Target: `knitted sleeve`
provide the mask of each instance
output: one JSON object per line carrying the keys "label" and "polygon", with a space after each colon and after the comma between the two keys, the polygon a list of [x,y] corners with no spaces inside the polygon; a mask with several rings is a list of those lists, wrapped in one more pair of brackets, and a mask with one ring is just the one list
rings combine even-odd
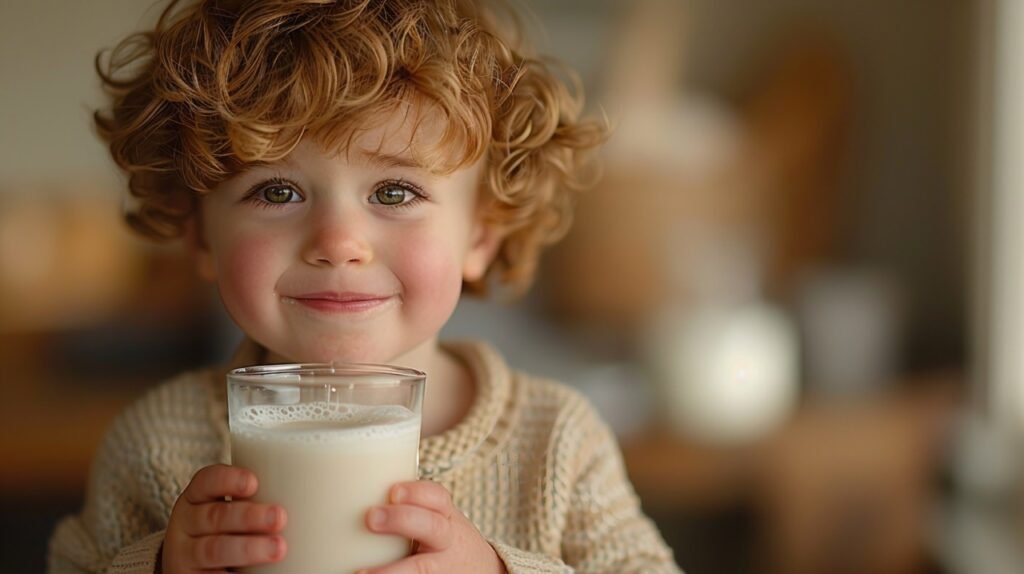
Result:
{"label": "knitted sleeve", "polygon": [[146,458],[138,431],[143,421],[138,420],[137,412],[130,410],[118,418],[106,435],[93,463],[84,507],[80,515],[68,517],[59,523],[50,543],[49,570],[52,574],[63,573],[91,573],[106,572],[152,574],[155,570],[156,556],[163,537],[141,493],[146,490]]}
{"label": "knitted sleeve", "polygon": [[103,556],[89,533],[77,517],[69,517],[60,523],[51,542],[48,566],[49,574],[89,574],[103,572],[126,574],[152,574],[157,571],[157,559],[164,537],[164,530],[159,531],[121,549],[112,557]]}
{"label": "knitted sleeve", "polygon": [[149,574],[155,573],[167,521],[175,500],[195,470],[216,460],[221,446],[210,429],[203,392],[193,379],[182,378],[175,382],[155,389],[120,415],[108,430],[93,461],[83,509],[80,514],[65,518],[58,525],[50,541],[47,572],[54,574],[72,573]]}
{"label": "knitted sleeve", "polygon": [[637,497],[627,477],[620,450],[613,434],[586,400],[580,397],[563,412],[556,425],[549,456],[557,460],[551,480],[550,499],[553,506],[568,505],[561,526],[561,561],[546,554],[525,551],[497,542],[491,542],[510,574],[552,574],[556,573],[603,574],[682,574],[654,524],[643,514]]}
{"label": "knitted sleeve", "polygon": [[627,476],[620,449],[612,432],[586,402],[579,416],[579,473],[572,488],[572,497],[562,541],[563,555],[576,572],[599,574],[610,573],[680,574],[680,570],[673,560],[672,552],[665,543],[653,522],[642,513],[639,500]]}

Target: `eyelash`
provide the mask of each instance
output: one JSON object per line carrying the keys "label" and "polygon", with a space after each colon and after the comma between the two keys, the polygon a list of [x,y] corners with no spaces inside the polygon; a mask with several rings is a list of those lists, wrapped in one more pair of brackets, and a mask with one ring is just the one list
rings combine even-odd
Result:
{"label": "eyelash", "polygon": [[402,179],[390,179],[382,182],[374,187],[371,197],[387,188],[392,186],[400,188],[407,192],[411,193],[414,197],[408,201],[395,205],[390,205],[381,203],[375,204],[392,209],[409,209],[418,204],[428,199],[427,194],[418,186],[412,183]]}
{"label": "eyelash", "polygon": [[298,187],[294,182],[281,178],[276,177],[258,183],[248,190],[243,198],[243,202],[251,204],[259,208],[267,209],[278,208],[288,205],[294,202],[279,203],[271,202],[264,199],[260,195],[265,191],[274,187],[287,187],[296,195],[304,200],[304,196],[297,191]]}
{"label": "eyelash", "polygon": [[[277,203],[268,201],[262,198],[261,193],[272,187],[287,187],[304,202],[304,197],[298,190],[298,185],[291,181],[283,178],[275,177],[259,183],[255,185],[246,192],[242,201],[264,209],[280,208],[294,202]],[[410,193],[415,197],[403,203],[391,205],[378,202],[372,204],[392,209],[408,209],[420,203],[429,199],[429,197],[422,188],[404,179],[391,179],[380,182],[374,189],[370,197],[391,186],[399,187]]]}

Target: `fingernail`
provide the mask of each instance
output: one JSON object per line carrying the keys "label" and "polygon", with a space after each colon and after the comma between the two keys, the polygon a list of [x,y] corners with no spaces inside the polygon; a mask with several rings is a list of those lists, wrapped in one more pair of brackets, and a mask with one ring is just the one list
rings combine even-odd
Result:
{"label": "fingernail", "polygon": [[252,485],[252,476],[248,474],[243,474],[240,479],[239,485],[242,492],[248,492]]}
{"label": "fingernail", "polygon": [[276,507],[271,507],[267,513],[266,518],[266,525],[271,527],[275,525],[278,521],[280,513]]}
{"label": "fingernail", "polygon": [[407,495],[407,490],[403,487],[395,487],[392,492],[392,499],[395,503],[399,503],[405,500]]}
{"label": "fingernail", "polygon": [[374,529],[378,529],[383,526],[386,520],[386,514],[384,510],[378,508],[371,510],[368,516],[368,523],[370,527]]}
{"label": "fingernail", "polygon": [[269,541],[268,546],[268,557],[273,560],[281,558],[283,551],[283,541],[280,537],[275,537]]}

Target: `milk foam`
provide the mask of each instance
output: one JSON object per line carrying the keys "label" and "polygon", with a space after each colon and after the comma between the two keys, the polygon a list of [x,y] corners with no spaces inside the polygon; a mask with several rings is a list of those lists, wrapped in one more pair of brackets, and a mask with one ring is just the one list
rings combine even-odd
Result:
{"label": "milk foam", "polygon": [[262,405],[243,407],[231,422],[231,433],[250,437],[308,443],[328,443],[391,438],[419,432],[419,415],[401,405],[364,405],[333,403],[324,401],[291,405]]}

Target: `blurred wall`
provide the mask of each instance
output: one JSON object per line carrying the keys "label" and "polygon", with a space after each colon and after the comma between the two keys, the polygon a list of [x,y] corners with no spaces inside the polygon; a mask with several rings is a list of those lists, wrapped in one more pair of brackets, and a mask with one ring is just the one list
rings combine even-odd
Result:
{"label": "blurred wall", "polygon": [[93,58],[102,47],[111,47],[121,37],[158,15],[149,0],[5,0],[0,6],[0,75],[3,79],[0,91],[0,168],[0,192],[17,192],[49,186],[65,186],[71,182],[88,183],[84,186],[91,194],[100,190],[113,193],[120,181],[104,149],[91,129],[91,111],[100,101],[99,83],[93,68]]}
{"label": "blurred wall", "polygon": [[[906,306],[904,368],[949,367],[966,362],[966,251],[969,208],[974,191],[970,171],[970,99],[974,85],[973,3],[956,0],[893,2],[878,0],[851,2],[808,0],[773,0],[767,3],[744,0],[668,0],[663,4],[681,6],[678,28],[683,53],[676,85],[679,95],[696,94],[737,110],[751,94],[755,82],[787,43],[802,36],[823,38],[833,43],[848,61],[852,80],[850,133],[838,184],[842,200],[833,216],[838,242],[835,263],[877,269],[891,276],[900,287]],[[565,0],[557,2],[527,2],[547,26],[540,43],[582,71],[592,104],[601,106],[608,62],[621,24],[635,3],[611,0]]]}
{"label": "blurred wall", "polygon": [[969,150],[966,101],[972,88],[972,3],[958,0],[856,1],[774,0],[766,3],[741,0],[695,0],[691,82],[728,96],[742,90],[744,81],[770,45],[781,43],[791,32],[815,26],[833,37],[848,54],[853,74],[853,121],[847,167],[841,184],[850,200],[839,212],[846,262],[874,264],[897,274],[908,294],[908,360],[919,365],[951,365],[963,360],[965,323],[965,250],[969,177],[965,164]]}

